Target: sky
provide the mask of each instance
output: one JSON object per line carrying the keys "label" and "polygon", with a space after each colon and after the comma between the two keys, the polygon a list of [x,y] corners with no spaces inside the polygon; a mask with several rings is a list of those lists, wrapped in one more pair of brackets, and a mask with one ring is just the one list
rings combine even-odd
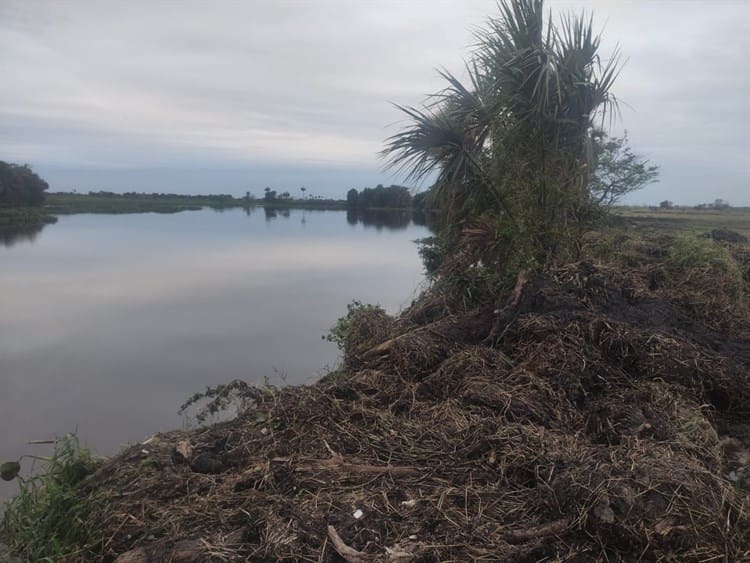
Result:
{"label": "sky", "polygon": [[[403,182],[404,178],[387,171],[378,155],[384,140],[406,123],[394,104],[415,105],[444,85],[436,70],[443,67],[461,76],[473,42],[473,32],[497,11],[495,0],[254,0],[250,2],[144,1],[52,1],[0,0],[0,160],[29,164],[50,183],[51,192],[70,189],[194,193],[261,194],[265,186],[295,194],[305,185],[308,194],[341,197],[350,188]],[[593,9],[596,28],[603,30],[602,53],[606,56],[619,44],[627,61],[613,89],[621,104],[621,118],[613,125],[613,135],[627,130],[632,148],[662,169],[659,182],[631,195],[625,203],[654,204],[666,199],[685,206],[722,198],[735,205],[750,205],[750,0],[549,0],[546,4],[553,14]]]}

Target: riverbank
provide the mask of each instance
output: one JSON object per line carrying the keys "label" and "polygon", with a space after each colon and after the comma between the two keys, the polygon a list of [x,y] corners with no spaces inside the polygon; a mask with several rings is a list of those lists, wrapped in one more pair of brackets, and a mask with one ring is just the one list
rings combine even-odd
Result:
{"label": "riverbank", "polygon": [[13,228],[17,228],[26,229],[39,227],[57,222],[57,217],[51,214],[45,209],[37,207],[21,207],[17,208],[0,208],[0,229]]}
{"label": "riverbank", "polygon": [[[94,470],[81,471],[65,498],[76,499],[59,520],[79,535],[66,547],[66,561],[346,560],[350,561],[463,560],[480,559],[513,561],[630,559],[743,560],[750,556],[750,317],[747,306],[750,272],[750,249],[747,245],[638,227],[591,233],[583,240],[583,260],[541,274],[521,273],[509,290],[472,300],[451,288],[434,286],[396,318],[375,307],[353,307],[338,334],[344,349],[343,366],[314,385],[278,388],[249,386],[238,381],[194,400],[209,412],[234,403],[242,412],[235,420],[196,430],[164,433],[131,447]],[[7,543],[24,552],[15,539],[24,535],[6,526]],[[482,295],[481,278],[467,280],[473,295]]]}
{"label": "riverbank", "polygon": [[143,213],[147,212],[164,213],[172,213],[209,207],[215,209],[269,207],[284,209],[324,209],[339,210],[347,208],[345,202],[337,200],[297,199],[276,199],[271,202],[260,200],[234,197],[230,195],[194,195],[134,193],[120,194],[103,192],[87,194],[65,193],[50,193],[46,199],[45,208],[52,213],[62,214],[83,213]]}

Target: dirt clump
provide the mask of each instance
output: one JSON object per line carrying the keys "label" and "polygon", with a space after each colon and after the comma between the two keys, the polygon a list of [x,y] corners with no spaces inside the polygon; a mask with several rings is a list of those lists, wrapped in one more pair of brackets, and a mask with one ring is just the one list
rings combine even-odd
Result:
{"label": "dirt clump", "polygon": [[736,243],[748,243],[748,238],[740,233],[724,228],[717,229],[713,229],[710,233],[710,237],[717,242]]}
{"label": "dirt clump", "polygon": [[[101,523],[101,536],[83,549],[81,559],[126,562],[177,561],[631,561],[738,561],[750,559],[750,323],[741,305],[706,314],[683,299],[659,262],[669,253],[662,240],[633,243],[627,263],[591,259],[524,278],[505,307],[480,307],[435,318],[423,312],[394,319],[374,309],[352,317],[346,342],[345,370],[310,386],[275,388],[238,387],[247,407],[236,420],[193,431],[161,434],[112,458],[84,484],[108,500],[95,516]],[[630,243],[617,240],[620,250]]]}

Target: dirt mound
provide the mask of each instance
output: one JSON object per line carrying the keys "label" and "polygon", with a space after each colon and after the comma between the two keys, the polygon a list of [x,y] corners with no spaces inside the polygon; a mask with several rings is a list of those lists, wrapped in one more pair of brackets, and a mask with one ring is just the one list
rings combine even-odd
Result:
{"label": "dirt mound", "polygon": [[736,243],[748,243],[748,238],[741,234],[731,230],[722,228],[720,229],[713,229],[710,234],[710,237],[714,240],[719,242]]}
{"label": "dirt mound", "polygon": [[128,562],[257,560],[322,561],[622,561],[626,560],[737,561],[750,559],[750,333],[743,309],[722,310],[718,325],[682,299],[654,261],[631,258],[631,268],[576,263],[540,276],[522,275],[514,291],[501,307],[484,307],[435,319],[420,302],[396,320],[373,308],[350,315],[344,369],[311,386],[276,389],[233,385],[248,407],[238,419],[197,431],[165,433],[131,448],[111,460],[87,481],[81,494],[95,493],[100,500],[91,514],[101,523],[101,535],[81,552],[80,559]]}

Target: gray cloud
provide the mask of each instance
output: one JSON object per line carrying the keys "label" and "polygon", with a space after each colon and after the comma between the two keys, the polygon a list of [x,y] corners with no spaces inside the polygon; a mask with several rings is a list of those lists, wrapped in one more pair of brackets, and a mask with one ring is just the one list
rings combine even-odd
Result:
{"label": "gray cloud", "polygon": [[[305,184],[322,193],[340,194],[349,186],[399,180],[382,173],[376,154],[401,117],[389,102],[415,104],[442,85],[434,69],[442,65],[460,74],[475,27],[496,10],[494,0],[451,1],[302,1],[220,2],[28,2],[8,0],[0,5],[0,71],[5,81],[0,93],[0,159],[30,162],[58,188],[163,189],[167,191],[213,191],[242,193],[268,184],[290,189]],[[634,196],[634,202],[653,202],[666,198],[689,204],[722,196],[736,204],[750,204],[750,111],[746,102],[750,84],[750,4],[743,2],[557,0],[548,3],[553,12],[594,8],[596,21],[605,26],[605,53],[619,41],[628,60],[615,90],[625,104],[616,130],[628,129],[634,148],[662,166],[662,182]]]}

